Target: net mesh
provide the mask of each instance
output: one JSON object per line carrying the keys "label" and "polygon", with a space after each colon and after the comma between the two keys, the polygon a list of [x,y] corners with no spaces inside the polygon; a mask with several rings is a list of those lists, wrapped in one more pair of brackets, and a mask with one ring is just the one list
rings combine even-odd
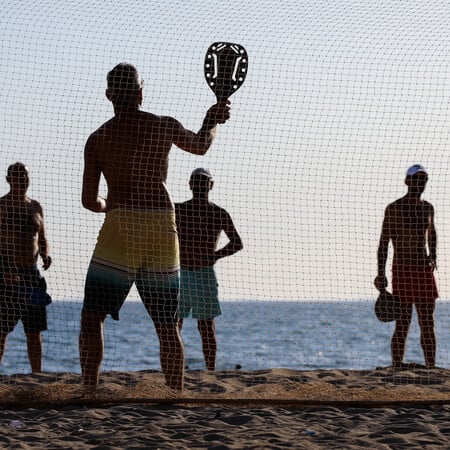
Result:
{"label": "net mesh", "polygon": [[[215,98],[203,76],[205,52],[212,42],[235,42],[246,48],[249,57],[248,74],[243,86],[231,98],[231,119],[219,127],[215,141],[206,156],[197,156],[171,148],[167,185],[175,203],[190,200],[189,176],[197,166],[210,169],[215,183],[209,199],[229,213],[245,248],[215,264],[222,315],[215,320],[218,345],[216,373],[207,373],[196,319],[184,319],[182,333],[186,357],[188,395],[201,398],[246,397],[281,399],[346,400],[448,399],[445,377],[450,349],[447,338],[450,317],[447,276],[450,264],[446,225],[450,220],[447,204],[449,84],[450,7],[444,2],[331,2],[259,1],[230,1],[220,6],[204,1],[164,3],[152,1],[117,2],[39,1],[24,5],[5,0],[0,8],[3,63],[0,142],[4,175],[10,164],[21,160],[30,170],[29,196],[41,203],[53,264],[44,274],[53,302],[47,309],[48,330],[43,333],[43,375],[27,376],[30,371],[25,335],[21,321],[9,335],[0,371],[4,387],[0,399],[21,403],[29,389],[39,398],[78,398],[80,377],[78,338],[86,274],[104,217],[82,208],[83,149],[89,135],[114,114],[105,94],[106,74],[120,61],[135,64],[144,80],[142,110],[178,119],[186,129],[197,131]],[[384,367],[391,365],[390,342],[395,324],[378,322],[372,310],[377,293],[372,283],[377,273],[376,256],[385,206],[406,193],[405,170],[414,163],[424,164],[430,177],[424,197],[434,205],[438,241],[436,332],[439,340],[435,370],[411,365],[398,372]],[[133,286],[117,322],[106,318],[101,387],[105,399],[154,398],[178,399],[178,394],[166,389],[160,370],[159,342],[152,323]],[[414,313],[404,360],[424,364],[419,327]],[[391,248],[385,270],[389,280],[393,253]],[[106,196],[106,182],[100,179],[100,195]],[[229,242],[222,233],[219,248]],[[321,395],[309,397],[309,386]],[[266,394],[257,391],[259,384],[265,384]],[[2,190],[6,195],[10,187],[5,180]]]}

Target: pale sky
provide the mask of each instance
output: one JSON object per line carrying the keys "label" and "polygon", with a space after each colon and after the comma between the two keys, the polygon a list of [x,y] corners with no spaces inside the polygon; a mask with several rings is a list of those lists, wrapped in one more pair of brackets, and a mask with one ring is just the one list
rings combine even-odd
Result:
{"label": "pale sky", "polygon": [[[113,115],[111,105],[104,96],[106,73],[120,61],[135,63],[145,81],[143,110],[174,116],[188,128],[197,130],[214,98],[203,77],[203,60],[207,47],[216,40],[243,44],[249,55],[249,71],[244,85],[232,98],[232,119],[218,130],[218,137],[206,157],[193,156],[173,147],[168,185],[175,201],[190,199],[187,180],[194,167],[208,167],[217,181],[210,199],[229,210],[244,241],[245,250],[217,264],[221,299],[297,300],[322,299],[366,299],[375,298],[376,250],[385,206],[405,193],[404,174],[410,164],[422,163],[431,177],[424,197],[435,206],[438,237],[438,281],[441,298],[450,298],[450,208],[448,204],[450,144],[450,5],[444,1],[325,1],[235,0],[212,3],[208,1],[36,1],[28,2],[4,0],[0,7],[0,44],[3,63],[0,114],[1,172],[18,159],[29,165],[33,182],[29,194],[43,204],[54,264],[45,276],[54,299],[82,298],[85,274],[103,218],[82,208],[80,199],[84,144],[90,133]],[[0,187],[6,194],[8,187],[4,180]]]}

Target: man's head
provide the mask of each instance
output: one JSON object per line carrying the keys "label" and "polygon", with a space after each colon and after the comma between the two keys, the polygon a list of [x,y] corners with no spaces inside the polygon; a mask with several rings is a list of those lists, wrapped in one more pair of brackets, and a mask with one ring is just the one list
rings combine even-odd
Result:
{"label": "man's head", "polygon": [[6,180],[9,184],[12,191],[20,192],[25,193],[29,186],[29,172],[28,168],[24,164],[20,162],[16,162],[8,167],[7,171]]}
{"label": "man's head", "polygon": [[424,191],[426,184],[428,180],[428,174],[426,170],[421,164],[415,164],[409,167],[406,173],[405,183],[408,187],[408,191],[413,193],[420,194]]}
{"label": "man's head", "polygon": [[194,196],[203,196],[207,195],[212,188],[214,183],[212,176],[209,170],[204,168],[197,168],[192,172],[189,183],[191,191],[192,191]]}
{"label": "man's head", "polygon": [[107,76],[107,84],[106,97],[112,102],[114,106],[123,107],[138,107],[142,102],[142,90],[143,82],[135,66],[127,63],[120,63],[109,72]]}

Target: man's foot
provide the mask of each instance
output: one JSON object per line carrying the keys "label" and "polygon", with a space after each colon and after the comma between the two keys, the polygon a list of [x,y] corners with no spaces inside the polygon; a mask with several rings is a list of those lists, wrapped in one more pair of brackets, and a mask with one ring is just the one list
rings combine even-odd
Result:
{"label": "man's foot", "polygon": [[81,394],[83,398],[88,397],[95,397],[96,395],[97,390],[98,386],[97,385],[89,384],[82,384],[81,387]]}

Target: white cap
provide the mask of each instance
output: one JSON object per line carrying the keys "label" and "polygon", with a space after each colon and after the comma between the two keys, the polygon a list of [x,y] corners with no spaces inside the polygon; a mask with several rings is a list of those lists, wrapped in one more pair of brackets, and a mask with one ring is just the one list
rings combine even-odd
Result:
{"label": "white cap", "polygon": [[419,173],[420,172],[427,174],[427,172],[425,168],[421,165],[419,164],[415,164],[408,168],[408,169],[406,173],[406,176],[409,177],[413,176]]}
{"label": "white cap", "polygon": [[212,179],[212,175],[208,169],[204,168],[197,168],[192,172],[191,177],[191,178],[195,176],[204,176],[209,178]]}

